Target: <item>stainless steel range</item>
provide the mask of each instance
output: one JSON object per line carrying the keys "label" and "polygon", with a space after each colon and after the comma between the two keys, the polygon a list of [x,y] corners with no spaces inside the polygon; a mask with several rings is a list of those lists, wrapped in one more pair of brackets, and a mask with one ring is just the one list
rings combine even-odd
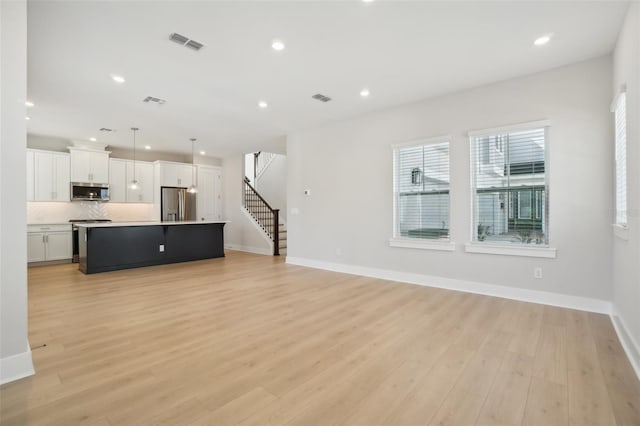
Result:
{"label": "stainless steel range", "polygon": [[72,263],[79,263],[79,239],[78,241],[79,236],[77,224],[86,223],[108,223],[113,222],[109,219],[73,219],[68,221],[72,224],[72,238],[73,252]]}

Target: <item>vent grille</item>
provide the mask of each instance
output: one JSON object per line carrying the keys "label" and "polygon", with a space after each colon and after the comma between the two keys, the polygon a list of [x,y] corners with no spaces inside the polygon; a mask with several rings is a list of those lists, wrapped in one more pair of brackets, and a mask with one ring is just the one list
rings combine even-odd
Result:
{"label": "vent grille", "polygon": [[322,102],[327,102],[331,101],[331,98],[327,96],[320,94],[315,94],[317,95],[313,95],[312,98],[318,100]]}
{"label": "vent grille", "polygon": [[197,51],[204,47],[203,43],[198,42],[178,33],[172,33],[170,36],[170,40],[189,48]]}
{"label": "vent grille", "polygon": [[159,98],[151,96],[147,96],[144,100],[143,98],[143,102],[148,103],[155,103],[159,105],[164,105],[162,104],[166,103],[166,100]]}
{"label": "vent grille", "polygon": [[104,128],[100,128],[99,131],[104,132],[112,132],[113,130],[113,129],[102,127]]}

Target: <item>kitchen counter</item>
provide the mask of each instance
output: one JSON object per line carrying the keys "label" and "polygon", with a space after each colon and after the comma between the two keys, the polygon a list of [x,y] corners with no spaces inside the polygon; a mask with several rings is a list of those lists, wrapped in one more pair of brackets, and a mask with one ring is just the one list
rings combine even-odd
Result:
{"label": "kitchen counter", "polygon": [[224,247],[223,228],[226,221],[191,221],[189,222],[135,222],[78,224],[79,256],[79,270],[87,274],[156,265],[224,257]]}
{"label": "kitchen counter", "polygon": [[112,227],[145,226],[172,225],[187,225],[210,224],[221,224],[228,223],[228,221],[179,221],[171,222],[149,221],[147,222],[122,222],[100,223],[87,223],[77,224],[78,227],[95,228]]}

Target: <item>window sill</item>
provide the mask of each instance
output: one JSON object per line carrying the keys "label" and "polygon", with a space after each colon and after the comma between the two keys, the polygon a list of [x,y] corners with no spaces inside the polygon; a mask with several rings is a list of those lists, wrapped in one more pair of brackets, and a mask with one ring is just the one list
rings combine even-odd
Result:
{"label": "window sill", "polygon": [[487,243],[465,243],[465,252],[470,253],[474,253],[491,254],[513,256],[533,257],[544,258],[556,258],[556,249],[549,247],[517,247]]}
{"label": "window sill", "polygon": [[629,230],[628,226],[621,225],[617,224],[614,224],[613,227],[614,234],[616,238],[626,241],[630,240],[629,239]]}
{"label": "window sill", "polygon": [[429,250],[450,251],[455,251],[455,243],[450,241],[438,240],[410,239],[412,238],[389,238],[389,245],[392,247],[397,247],[419,249]]}

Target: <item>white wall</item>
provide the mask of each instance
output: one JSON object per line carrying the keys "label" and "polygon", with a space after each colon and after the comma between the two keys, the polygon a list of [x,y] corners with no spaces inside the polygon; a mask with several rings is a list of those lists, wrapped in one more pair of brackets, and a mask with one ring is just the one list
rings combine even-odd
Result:
{"label": "white wall", "polygon": [[[609,107],[611,99],[611,57],[604,57],[542,73],[416,103],[290,135],[287,142],[288,181],[288,261],[306,264],[345,265],[464,281],[468,283],[486,283],[510,288],[535,290],[603,300],[611,300],[612,194],[612,122]],[[550,244],[557,249],[557,259],[547,259],[465,253],[463,245],[471,239],[471,204],[468,131],[545,119],[552,121],[548,146],[550,161]],[[392,234],[392,144],[441,135],[451,135],[451,235],[457,250],[449,252],[389,247],[388,241]],[[542,266],[544,279],[534,279],[533,272],[535,266]],[[311,196],[303,196],[303,189],[311,189]],[[292,214],[293,209],[299,209],[299,215]]]}
{"label": "white wall", "polygon": [[273,159],[264,171],[256,180],[256,189],[272,208],[276,209],[280,209],[281,218],[286,221],[287,213],[286,197],[287,195],[286,187],[287,181],[286,179],[287,167],[286,155],[276,154]]}
{"label": "white wall", "polygon": [[265,254],[270,254],[272,249],[270,242],[266,238],[256,227],[251,220],[244,212],[242,195],[244,175],[244,157],[241,153],[235,156],[223,158],[223,199],[224,211],[223,218],[231,222],[225,225],[224,233],[225,247],[233,249]]}
{"label": "white wall", "polygon": [[640,162],[640,4],[632,3],[618,40],[613,57],[613,91],[617,94],[624,83],[627,88],[627,153],[628,157],[627,170],[628,205],[628,240],[614,238],[613,249],[613,292],[614,314],[617,323],[627,335],[627,347],[635,361],[638,374],[640,375],[640,270],[638,264],[640,257],[640,170],[637,166]]}
{"label": "white wall", "polygon": [[27,74],[26,63],[26,1],[1,1],[0,6],[0,112],[1,119],[0,142],[0,384],[33,374],[33,367],[28,339],[27,315],[26,232],[26,125],[25,117],[26,79]]}

